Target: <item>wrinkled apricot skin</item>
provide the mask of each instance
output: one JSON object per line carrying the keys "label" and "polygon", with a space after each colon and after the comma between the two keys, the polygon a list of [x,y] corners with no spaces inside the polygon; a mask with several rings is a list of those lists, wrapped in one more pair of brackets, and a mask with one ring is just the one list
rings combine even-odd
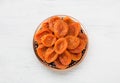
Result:
{"label": "wrinkled apricot skin", "polygon": [[70,24],[69,27],[68,34],[66,35],[78,36],[79,33],[81,29],[80,24],[76,22],[74,22]]}
{"label": "wrinkled apricot skin", "polygon": [[69,52],[67,51],[66,50],[63,54],[59,55],[59,59],[62,64],[65,65],[69,65],[71,62],[71,56]]}
{"label": "wrinkled apricot skin", "polygon": [[84,48],[85,50],[86,44],[83,40],[80,40],[80,43],[78,47],[74,49],[72,49],[68,50],[72,53],[79,53],[83,51]]}
{"label": "wrinkled apricot skin", "polygon": [[55,62],[54,60],[54,62],[57,68],[62,69],[66,69],[67,67],[67,66],[62,64],[59,60],[58,58]]}
{"label": "wrinkled apricot skin", "polygon": [[54,26],[54,33],[57,38],[63,37],[67,34],[68,30],[68,25],[62,20],[57,20]]}
{"label": "wrinkled apricot skin", "polygon": [[54,51],[53,47],[49,47],[51,48],[48,48],[45,54],[45,61],[48,63],[50,63],[56,60],[58,56],[58,54]]}
{"label": "wrinkled apricot skin", "polygon": [[47,47],[51,47],[55,42],[56,41],[56,37],[55,36],[51,34],[46,34],[48,35],[44,35],[41,39],[42,44]]}
{"label": "wrinkled apricot skin", "polygon": [[75,22],[70,18],[67,16],[63,18],[63,21],[67,23],[68,24]]}
{"label": "wrinkled apricot skin", "polygon": [[49,28],[49,23],[48,22],[44,22],[41,27],[44,28]]}
{"label": "wrinkled apricot skin", "polygon": [[40,44],[42,45],[39,45],[36,51],[37,51],[38,57],[40,57],[44,62],[44,56],[47,49],[44,45]]}
{"label": "wrinkled apricot skin", "polygon": [[78,53],[80,54],[71,54],[71,58],[73,61],[77,61],[81,59],[82,55],[82,53]]}
{"label": "wrinkled apricot skin", "polygon": [[80,33],[78,37],[80,38],[80,43],[78,47],[74,49],[70,49],[69,51],[73,53],[79,53],[83,51],[83,48],[84,50],[87,45],[88,41],[88,39],[85,33]]}
{"label": "wrinkled apricot skin", "polygon": [[34,40],[38,42],[39,45],[41,43],[41,39],[44,35],[53,33],[49,30],[50,29],[45,28],[43,29],[42,29],[36,32],[35,37],[34,35]]}
{"label": "wrinkled apricot skin", "polygon": [[61,54],[67,49],[68,44],[65,38],[62,38],[58,39],[55,43],[55,44],[54,48],[56,53]]}
{"label": "wrinkled apricot skin", "polygon": [[78,37],[84,41],[86,43],[88,43],[88,39],[85,33],[79,33],[79,36]]}
{"label": "wrinkled apricot skin", "polygon": [[78,47],[79,43],[80,43],[80,39],[78,37],[72,36],[66,36],[66,39],[68,43],[68,47],[66,48],[71,49],[76,49],[74,48]]}
{"label": "wrinkled apricot skin", "polygon": [[60,17],[56,16],[53,17],[48,20],[49,24],[49,28],[53,33],[54,31],[54,25],[57,20],[60,20]]}

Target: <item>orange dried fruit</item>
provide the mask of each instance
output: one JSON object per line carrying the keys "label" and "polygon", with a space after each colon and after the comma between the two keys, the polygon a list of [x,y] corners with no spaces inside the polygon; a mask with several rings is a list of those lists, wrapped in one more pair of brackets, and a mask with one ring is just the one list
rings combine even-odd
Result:
{"label": "orange dried fruit", "polygon": [[84,33],[79,33],[78,37],[83,40],[87,43],[88,41],[87,35]]}
{"label": "orange dried fruit", "polygon": [[50,63],[56,60],[58,56],[58,54],[54,51],[53,47],[51,47],[47,49],[45,55],[45,61],[48,63]]}
{"label": "orange dried fruit", "polygon": [[70,17],[66,16],[63,18],[63,21],[67,23],[68,24],[72,23],[73,22],[74,22]]}
{"label": "orange dried fruit", "polygon": [[73,54],[72,52],[71,56],[73,61],[76,61],[81,59],[82,55],[82,53],[77,54]]}
{"label": "orange dried fruit", "polygon": [[80,39],[80,43],[78,47],[74,49],[72,49],[68,50],[72,53],[79,53],[83,51],[83,48],[84,50],[86,46],[86,42]]}
{"label": "orange dried fruit", "polygon": [[42,28],[44,29],[39,29],[41,30],[37,31],[34,37],[34,40],[37,41],[38,45],[39,44],[41,43],[41,39],[44,35],[48,34],[52,34],[52,32],[47,28]]}
{"label": "orange dried fruit", "polygon": [[47,20],[46,22],[42,23],[42,26],[40,27],[45,28],[49,28],[49,24]]}
{"label": "orange dried fruit", "polygon": [[51,34],[46,34],[48,35],[44,35],[41,39],[42,44],[47,47],[51,47],[55,42],[56,41],[56,37],[55,36]]}
{"label": "orange dried fruit", "polygon": [[66,69],[67,67],[67,66],[62,64],[59,60],[59,59],[55,60],[54,62],[57,68],[62,69]]}
{"label": "orange dried fruit", "polygon": [[68,44],[65,38],[59,38],[55,43],[55,44],[54,48],[56,53],[61,54],[65,51],[68,45]]}
{"label": "orange dried fruit", "polygon": [[61,17],[55,16],[53,17],[48,20],[49,24],[49,28],[53,33],[54,29],[54,25],[56,21],[62,19],[60,18]]}
{"label": "orange dried fruit", "polygon": [[48,48],[43,45],[41,43],[36,50],[38,57],[44,61],[44,56],[47,49]]}
{"label": "orange dried fruit", "polygon": [[54,33],[57,38],[64,37],[68,32],[68,27],[67,23],[66,23],[62,20],[57,20],[54,25]]}
{"label": "orange dried fruit", "polygon": [[72,36],[66,36],[66,39],[68,43],[68,47],[66,48],[71,49],[76,49],[74,48],[78,47],[79,43],[80,43],[80,39],[78,37]]}
{"label": "orange dried fruit", "polygon": [[62,64],[65,65],[69,65],[71,62],[71,54],[67,51],[66,50],[63,54],[59,55],[59,59]]}
{"label": "orange dried fruit", "polygon": [[66,35],[78,36],[79,32],[80,32],[81,28],[80,24],[76,22],[74,22],[70,24],[69,27],[68,34]]}

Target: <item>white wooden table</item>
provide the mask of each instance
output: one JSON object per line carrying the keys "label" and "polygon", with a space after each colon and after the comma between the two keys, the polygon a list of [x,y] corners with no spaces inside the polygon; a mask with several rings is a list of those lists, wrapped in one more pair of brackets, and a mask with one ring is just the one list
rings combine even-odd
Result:
{"label": "white wooden table", "polygon": [[[120,0],[18,0],[20,1],[14,0],[0,0],[0,83],[62,83],[116,83],[120,83]],[[36,57],[33,51],[32,44],[32,40],[34,32],[39,23],[41,22],[48,17],[57,14],[62,14],[69,15],[74,17],[83,23],[84,27],[85,26],[89,36],[89,49],[87,55],[81,64],[80,64],[75,68],[72,70],[65,72],[55,72],[48,69],[40,63],[38,59]]]}

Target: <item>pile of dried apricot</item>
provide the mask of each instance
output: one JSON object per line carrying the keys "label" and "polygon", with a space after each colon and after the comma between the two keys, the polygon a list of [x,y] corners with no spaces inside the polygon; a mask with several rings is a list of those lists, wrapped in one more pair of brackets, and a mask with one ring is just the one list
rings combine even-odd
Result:
{"label": "pile of dried apricot", "polygon": [[77,22],[70,17],[68,16],[60,17],[62,16],[53,16],[44,21],[39,27],[41,27],[35,32],[34,39],[34,43],[38,44],[37,45],[37,48],[36,46],[35,51],[37,55],[43,62],[48,64],[57,69],[64,69],[68,68],[72,65],[73,67],[73,62],[79,62],[83,55],[83,52],[86,48],[88,41],[88,39],[82,28],[80,23],[78,22]]}

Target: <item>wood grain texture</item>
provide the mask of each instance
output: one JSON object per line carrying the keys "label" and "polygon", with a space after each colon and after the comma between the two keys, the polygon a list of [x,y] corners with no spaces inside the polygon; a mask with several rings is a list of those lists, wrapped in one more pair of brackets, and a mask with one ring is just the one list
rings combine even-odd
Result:
{"label": "wood grain texture", "polygon": [[[35,83],[41,83],[39,82],[48,83],[62,83],[60,82],[67,83],[65,82],[72,83],[79,83],[77,82],[86,83],[96,83],[107,82],[111,83],[115,82],[116,83],[120,83],[120,50],[119,52],[120,46],[120,0],[18,0],[20,1],[14,0],[0,0],[0,83]],[[75,68],[73,70],[62,72],[55,72],[48,69],[42,65],[36,57],[33,51],[32,42],[33,35],[36,29],[40,22],[41,22],[48,17],[54,15],[59,15],[57,14],[61,15],[62,14],[69,15],[76,18],[77,19],[85,26],[89,36],[89,49],[87,55],[81,64],[80,64]]]}

